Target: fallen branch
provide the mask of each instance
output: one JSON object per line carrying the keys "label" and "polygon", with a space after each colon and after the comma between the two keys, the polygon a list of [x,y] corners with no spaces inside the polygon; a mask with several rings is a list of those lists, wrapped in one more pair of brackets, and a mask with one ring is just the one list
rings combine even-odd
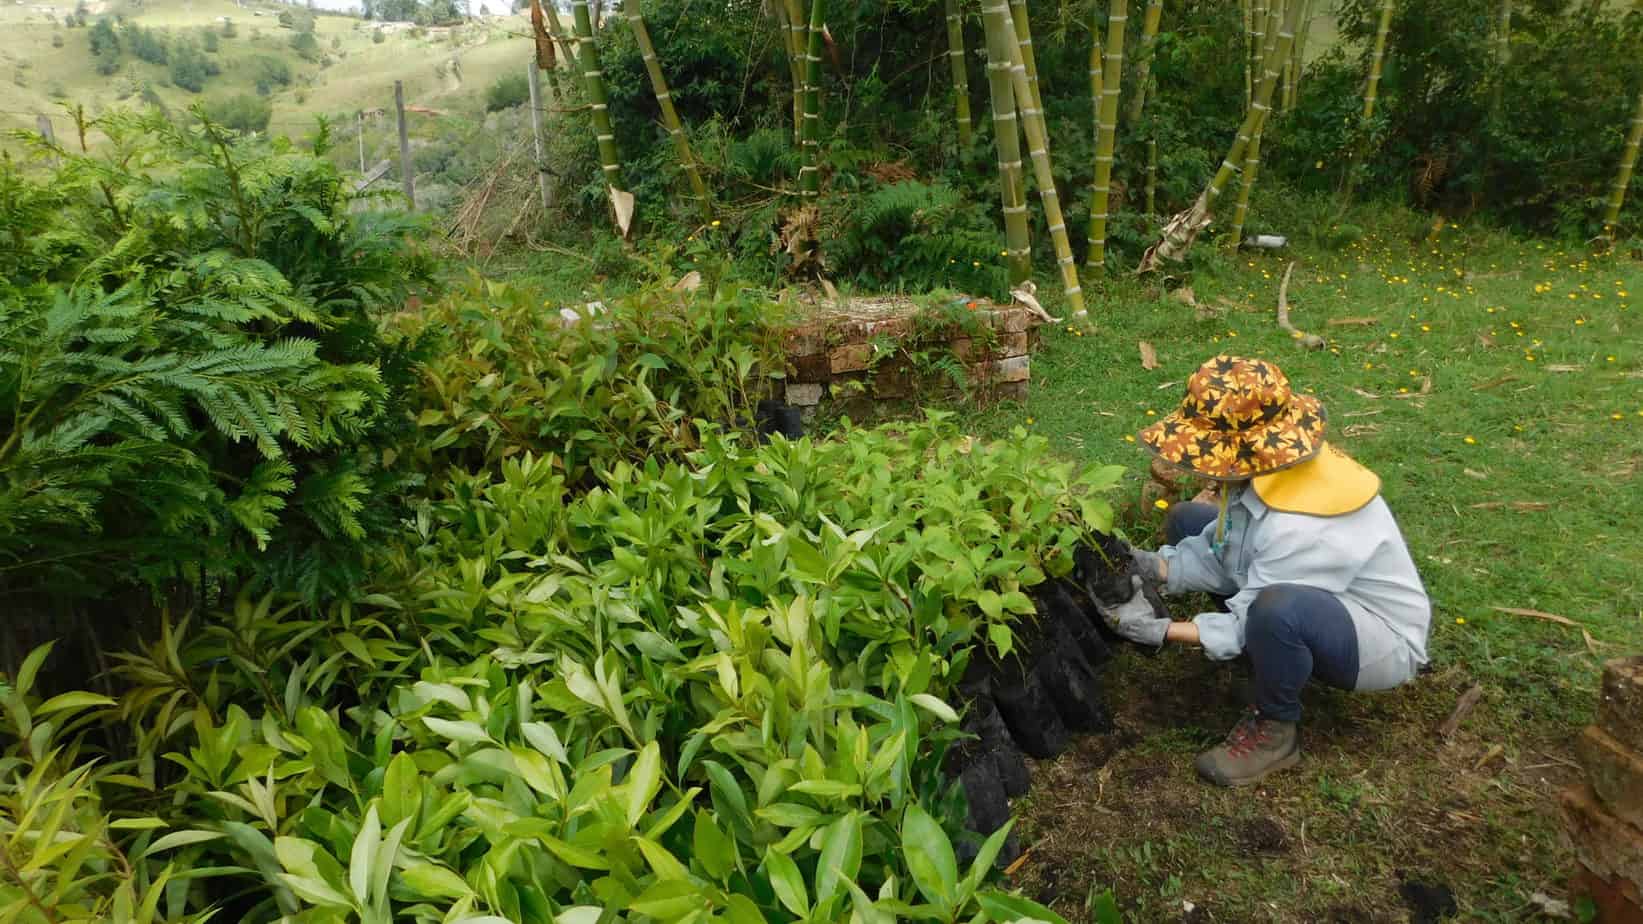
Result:
{"label": "fallen branch", "polygon": [[1454,735],[1462,721],[1476,706],[1483,696],[1483,688],[1481,684],[1475,684],[1460,696],[1455,708],[1449,717],[1438,727],[1437,732],[1439,738],[1446,741]]}
{"label": "fallen branch", "polygon": [[1371,316],[1364,316],[1362,317],[1351,317],[1330,319],[1325,322],[1329,326],[1369,326],[1378,323],[1379,318]]}
{"label": "fallen branch", "polygon": [[1325,347],[1326,341],[1321,337],[1303,332],[1295,328],[1290,321],[1287,291],[1296,262],[1292,261],[1287,266],[1279,287],[1277,314],[1278,325],[1300,343],[1303,348],[1311,350],[1319,350]]}

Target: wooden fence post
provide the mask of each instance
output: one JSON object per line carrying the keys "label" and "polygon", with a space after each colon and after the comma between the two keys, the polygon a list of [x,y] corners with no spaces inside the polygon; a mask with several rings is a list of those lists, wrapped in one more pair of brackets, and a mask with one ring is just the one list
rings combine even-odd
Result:
{"label": "wooden fence post", "polygon": [[[48,116],[42,113],[37,113],[36,122],[38,132],[48,145],[55,146],[55,139],[53,125]],[[54,153],[50,158],[51,164],[55,166],[59,161]]]}
{"label": "wooden fence post", "polygon": [[366,171],[364,134],[364,125],[363,110],[356,110],[356,120],[358,147],[359,167],[362,174]]}
{"label": "wooden fence post", "polygon": [[396,80],[394,85],[395,91],[395,99],[398,127],[398,136],[403,190],[409,204],[409,208],[414,211],[416,207],[414,183],[414,175],[411,162],[404,102],[403,82]]}
{"label": "wooden fence post", "polygon": [[528,63],[528,79],[530,114],[533,143],[540,198],[544,211],[550,207],[550,186],[545,159],[539,72],[537,63],[534,57]]}

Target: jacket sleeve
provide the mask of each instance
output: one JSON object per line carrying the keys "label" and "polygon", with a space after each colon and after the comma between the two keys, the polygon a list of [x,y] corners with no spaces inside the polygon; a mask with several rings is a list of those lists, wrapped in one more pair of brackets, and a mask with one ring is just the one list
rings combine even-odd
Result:
{"label": "jacket sleeve", "polygon": [[1265,588],[1282,584],[1298,584],[1337,594],[1344,592],[1374,553],[1377,542],[1349,541],[1352,530],[1323,529],[1323,519],[1291,514],[1275,514],[1252,551],[1252,559],[1245,584],[1226,602],[1227,612],[1203,613],[1194,618],[1206,656],[1215,661],[1234,658],[1244,649],[1247,612]]}
{"label": "jacket sleeve", "polygon": [[1198,535],[1188,537],[1176,545],[1160,547],[1158,554],[1169,565],[1165,592],[1172,595],[1193,592],[1202,592],[1229,595],[1239,590],[1231,575],[1227,573],[1211,546],[1216,524],[1212,520]]}

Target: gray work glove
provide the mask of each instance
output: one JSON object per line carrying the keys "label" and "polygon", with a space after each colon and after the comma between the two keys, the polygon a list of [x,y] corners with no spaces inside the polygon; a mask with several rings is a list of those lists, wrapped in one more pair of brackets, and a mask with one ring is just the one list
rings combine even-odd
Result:
{"label": "gray work glove", "polygon": [[1151,603],[1142,591],[1143,582],[1140,576],[1131,576],[1133,593],[1127,602],[1111,606],[1097,602],[1097,608],[1109,628],[1123,638],[1136,644],[1156,648],[1162,647],[1171,621],[1157,616]]}
{"label": "gray work glove", "polygon": [[1165,561],[1158,553],[1132,547],[1128,549],[1134,573],[1150,584],[1160,587],[1166,583]]}

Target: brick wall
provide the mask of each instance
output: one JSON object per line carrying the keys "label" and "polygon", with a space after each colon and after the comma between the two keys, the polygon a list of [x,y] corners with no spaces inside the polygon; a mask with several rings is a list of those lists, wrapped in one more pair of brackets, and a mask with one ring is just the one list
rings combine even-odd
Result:
{"label": "brick wall", "polygon": [[784,330],[783,346],[788,366],[784,400],[810,414],[826,402],[855,413],[879,402],[915,400],[926,397],[952,397],[958,393],[950,375],[938,367],[938,362],[955,362],[963,367],[964,392],[979,402],[1025,398],[1030,380],[1030,351],[1037,343],[1039,318],[1025,308],[968,300],[937,308],[922,307],[910,300],[853,301],[847,308],[819,310]]}

